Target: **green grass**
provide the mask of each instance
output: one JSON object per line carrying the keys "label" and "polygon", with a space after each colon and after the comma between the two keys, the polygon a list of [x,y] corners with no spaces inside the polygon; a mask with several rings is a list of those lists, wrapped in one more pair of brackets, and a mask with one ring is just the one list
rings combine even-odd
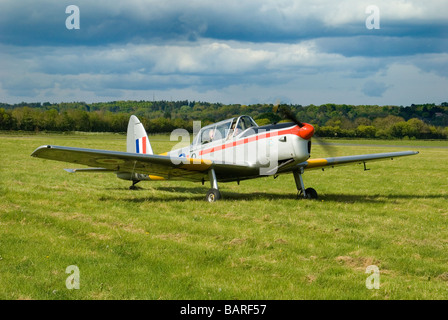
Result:
{"label": "green grass", "polygon": [[[125,136],[109,134],[77,134],[65,135],[49,134],[27,135],[1,134],[0,143],[2,165],[0,173],[0,299],[448,299],[448,293],[448,161],[448,142],[402,141],[388,141],[390,145],[407,144],[410,150],[420,150],[420,155],[368,164],[369,172],[357,165],[304,173],[305,186],[317,189],[320,199],[315,201],[297,200],[295,184],[292,175],[264,178],[236,183],[220,184],[223,200],[212,204],[203,201],[209,186],[187,182],[141,182],[139,191],[128,190],[130,183],[116,178],[114,174],[69,174],[62,169],[73,165],[29,157],[31,153],[39,145],[50,144],[125,151]],[[372,141],[355,141],[358,145],[334,146],[338,155],[389,152],[395,149]],[[78,265],[80,272],[80,290],[68,290],[64,284],[68,276],[65,271],[69,265]],[[365,272],[368,265],[377,265],[380,270],[380,290],[368,290],[365,285],[368,276]],[[168,142],[168,136],[151,136],[155,152],[167,151],[175,142]],[[326,155],[321,146],[314,145],[313,158]],[[353,141],[330,140],[337,143]]]}

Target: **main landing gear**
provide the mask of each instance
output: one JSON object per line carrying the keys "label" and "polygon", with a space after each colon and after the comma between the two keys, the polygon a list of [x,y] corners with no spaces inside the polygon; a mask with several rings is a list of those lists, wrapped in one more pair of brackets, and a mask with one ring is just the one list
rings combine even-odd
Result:
{"label": "main landing gear", "polygon": [[211,189],[207,192],[206,199],[209,202],[214,202],[220,199],[221,199],[221,194],[219,190],[216,175],[214,170],[212,167],[208,173],[211,186]]}
{"label": "main landing gear", "polygon": [[310,199],[317,199],[318,195],[315,189],[311,188],[309,188],[305,189],[305,188],[302,177],[303,172],[303,168],[300,169],[293,172],[294,177],[296,185],[298,192],[298,196],[299,198]]}
{"label": "main landing gear", "polygon": [[132,185],[128,188],[131,190],[137,190],[138,187],[134,186],[139,182],[141,181],[139,180],[132,180]]}
{"label": "main landing gear", "polygon": [[[311,188],[305,188],[302,177],[303,169],[293,171],[293,173],[295,180],[299,198],[310,199],[317,199],[318,195],[315,189]],[[217,201],[221,198],[221,194],[219,190],[216,175],[214,169],[210,169],[208,173],[210,182],[211,188],[207,193],[206,197],[206,201],[213,202]]]}

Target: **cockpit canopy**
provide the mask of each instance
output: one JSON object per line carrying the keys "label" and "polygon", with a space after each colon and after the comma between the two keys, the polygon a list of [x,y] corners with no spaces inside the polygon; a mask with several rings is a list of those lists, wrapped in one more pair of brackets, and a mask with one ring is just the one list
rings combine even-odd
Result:
{"label": "cockpit canopy", "polygon": [[200,130],[193,143],[195,145],[199,145],[208,143],[224,139],[226,140],[230,140],[235,137],[239,136],[243,132],[252,127],[258,127],[255,121],[249,116],[244,115],[242,116],[233,118],[221,121],[204,127]]}

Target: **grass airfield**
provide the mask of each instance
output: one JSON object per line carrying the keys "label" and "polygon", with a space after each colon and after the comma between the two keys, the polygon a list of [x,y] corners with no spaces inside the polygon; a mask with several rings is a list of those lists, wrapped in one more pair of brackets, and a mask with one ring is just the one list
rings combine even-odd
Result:
{"label": "grass airfield", "polygon": [[[296,200],[297,192],[292,174],[234,183],[220,183],[223,200],[209,205],[204,199],[209,185],[173,181],[141,182],[138,190],[129,190],[130,182],[118,179],[111,173],[69,174],[62,168],[72,168],[71,164],[33,158],[29,155],[40,145],[48,144],[125,151],[127,136],[115,134],[50,134],[24,135],[4,133],[0,135],[1,160],[0,179],[0,299],[335,299],[448,299],[448,141],[403,141],[333,140],[332,156],[411,150],[418,150],[420,154],[395,160],[367,163],[368,172],[358,165],[306,172],[303,177],[306,187],[313,187],[320,195],[315,201]],[[80,289],[69,290],[66,286],[66,267],[77,266],[80,272]],[[154,152],[160,153],[171,149],[176,142],[169,142],[169,136],[150,136]],[[366,268],[372,265],[379,267],[379,289],[366,289]],[[327,156],[322,146],[313,145],[312,158]]]}

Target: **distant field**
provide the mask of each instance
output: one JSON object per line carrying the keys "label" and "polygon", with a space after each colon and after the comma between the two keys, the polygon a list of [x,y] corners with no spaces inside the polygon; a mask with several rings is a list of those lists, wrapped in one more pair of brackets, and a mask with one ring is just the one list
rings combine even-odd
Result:
{"label": "distant field", "polygon": [[[69,174],[61,169],[74,167],[66,163],[30,158],[32,151],[40,145],[50,144],[125,151],[126,135],[112,134],[55,134],[22,135],[16,134],[0,134],[1,165],[0,174],[0,299],[383,299],[448,299],[448,141],[414,141],[330,140],[332,156],[396,151],[409,150],[421,151],[419,155],[368,164],[369,172],[357,165],[304,173],[305,185],[316,189],[320,197],[314,201],[297,200],[293,175],[265,178],[237,183],[220,184],[223,200],[212,204],[203,201],[209,186],[185,182],[141,182],[139,190],[128,190],[130,183],[116,178],[114,174]],[[80,290],[66,288],[66,267],[74,265],[80,269]],[[380,289],[366,289],[366,267],[376,265],[380,273]],[[154,150],[159,153],[169,150],[173,144],[166,135],[150,136]],[[313,145],[312,157],[326,156],[322,145]]]}

